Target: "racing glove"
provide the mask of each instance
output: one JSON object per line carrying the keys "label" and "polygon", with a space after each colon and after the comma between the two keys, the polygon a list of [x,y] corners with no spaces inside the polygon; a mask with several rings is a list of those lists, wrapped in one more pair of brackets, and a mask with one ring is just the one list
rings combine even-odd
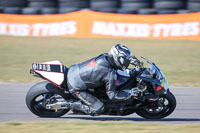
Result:
{"label": "racing glove", "polygon": [[142,62],[139,60],[134,56],[135,57],[132,57],[130,64],[134,65],[135,66],[143,67],[143,62]]}
{"label": "racing glove", "polygon": [[140,85],[140,86],[133,88],[129,90],[127,90],[129,93],[131,97],[135,97],[139,96],[139,94],[143,93],[143,89],[144,91],[146,87],[146,85]]}
{"label": "racing glove", "polygon": [[127,90],[123,90],[128,93],[129,93],[129,98],[136,97],[138,96],[140,92],[138,87],[134,87],[136,88],[129,89]]}
{"label": "racing glove", "polygon": [[132,69],[130,69],[129,73],[130,77],[135,77],[139,75],[140,73],[141,72],[134,68]]}
{"label": "racing glove", "polygon": [[129,93],[130,93],[132,97],[137,97],[139,94],[140,93],[140,89],[137,87],[130,89]]}

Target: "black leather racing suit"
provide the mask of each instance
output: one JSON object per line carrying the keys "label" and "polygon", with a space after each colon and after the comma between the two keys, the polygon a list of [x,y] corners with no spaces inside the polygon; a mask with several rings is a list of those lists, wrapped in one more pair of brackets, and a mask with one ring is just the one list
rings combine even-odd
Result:
{"label": "black leather racing suit", "polygon": [[115,81],[117,77],[116,74],[116,67],[113,62],[113,59],[106,53],[105,53],[79,64],[73,65],[69,68],[67,77],[68,81],[67,82],[69,90],[73,95],[79,99],[79,101],[70,101],[68,106],[72,109],[84,112],[84,113],[92,115],[102,114],[104,110],[104,106],[102,102],[98,99],[92,95],[87,92],[86,91],[87,88],[96,88],[101,86],[105,86],[106,88],[106,92],[109,98],[110,99],[114,101],[119,101],[128,99],[132,96],[127,92],[123,91],[118,91],[116,90]]}

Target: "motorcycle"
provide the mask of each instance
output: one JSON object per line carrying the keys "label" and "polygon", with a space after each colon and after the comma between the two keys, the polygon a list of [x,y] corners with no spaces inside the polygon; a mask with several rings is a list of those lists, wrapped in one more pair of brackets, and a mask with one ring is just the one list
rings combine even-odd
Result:
{"label": "motorcycle", "polygon": [[[134,68],[124,70],[124,71],[117,70],[117,78],[116,82],[117,90],[125,90],[130,89],[134,87],[139,86],[137,91],[139,96],[135,96],[131,99],[124,101],[118,102],[114,102],[109,99],[106,94],[106,90],[104,86],[97,88],[89,88],[88,91],[99,99],[104,103],[104,111],[103,115],[126,116],[135,113],[140,116],[147,119],[160,119],[168,116],[175,110],[176,106],[176,99],[174,95],[170,92],[168,85],[168,81],[163,73],[156,64],[145,58],[141,57],[145,62],[148,66],[144,68],[144,62]],[[26,104],[30,111],[34,114],[40,117],[60,117],[66,114],[71,110],[74,114],[80,114],[80,112],[76,110],[72,110],[67,107],[67,101],[71,99],[77,99],[71,95],[66,84],[67,80],[67,74],[68,68],[59,61],[50,61],[52,62],[41,63],[33,63],[30,73],[47,81],[40,82],[31,87],[26,96]]]}

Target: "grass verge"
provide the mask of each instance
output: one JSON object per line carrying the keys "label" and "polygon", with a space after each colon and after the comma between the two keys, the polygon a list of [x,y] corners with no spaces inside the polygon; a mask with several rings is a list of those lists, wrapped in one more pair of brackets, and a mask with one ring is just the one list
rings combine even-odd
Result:
{"label": "grass verge", "polygon": [[165,74],[168,80],[170,85],[177,86],[200,86],[200,41],[178,40],[158,40],[126,39],[100,39],[78,38],[45,37],[42,38],[38,37],[16,37],[0,36],[0,82],[35,82],[39,79],[34,78],[29,74],[29,70],[33,62],[44,62],[54,60],[60,60],[67,66],[84,61],[92,57],[96,56],[100,54],[108,51],[114,44],[121,43],[127,45],[133,52],[137,57],[142,56],[146,57],[157,64]]}
{"label": "grass verge", "polygon": [[144,123],[140,124],[131,122],[87,122],[83,121],[83,122],[68,121],[66,122],[39,122],[21,123],[17,122],[13,123],[9,123],[1,124],[0,127],[0,132],[3,133],[39,133],[37,132],[44,133],[125,133],[123,132],[130,133],[158,133],[162,132],[163,133],[186,133],[190,132],[195,133],[199,133],[200,129],[200,125],[199,124],[187,125],[179,125],[159,124],[150,124]]}

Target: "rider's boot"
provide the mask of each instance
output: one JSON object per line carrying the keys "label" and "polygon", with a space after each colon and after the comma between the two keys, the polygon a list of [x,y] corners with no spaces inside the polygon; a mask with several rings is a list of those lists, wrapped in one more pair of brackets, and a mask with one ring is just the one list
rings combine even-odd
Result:
{"label": "rider's boot", "polygon": [[74,110],[80,111],[86,114],[92,115],[96,115],[101,114],[104,110],[104,106],[102,102],[98,99],[92,95],[86,92],[76,92],[74,93],[77,98],[81,100],[74,101],[76,100],[71,100],[67,101],[67,107]]}

